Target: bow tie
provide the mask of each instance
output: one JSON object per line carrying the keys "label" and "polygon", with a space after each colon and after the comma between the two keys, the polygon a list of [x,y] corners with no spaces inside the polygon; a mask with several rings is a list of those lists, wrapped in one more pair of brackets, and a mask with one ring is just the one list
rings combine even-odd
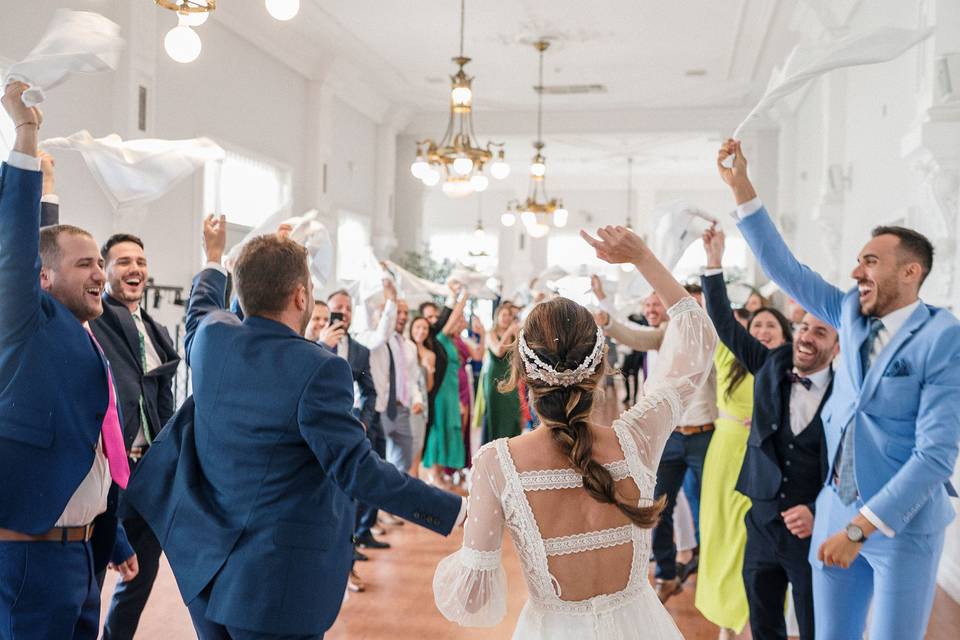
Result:
{"label": "bow tie", "polygon": [[813,383],[811,379],[806,377],[802,377],[792,370],[786,373],[788,381],[792,383],[798,383],[802,385],[808,392],[811,388]]}

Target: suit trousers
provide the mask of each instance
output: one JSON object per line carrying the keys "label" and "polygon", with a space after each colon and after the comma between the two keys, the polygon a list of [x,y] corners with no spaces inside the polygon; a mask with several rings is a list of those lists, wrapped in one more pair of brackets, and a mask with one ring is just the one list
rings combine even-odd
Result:
{"label": "suit trousers", "polygon": [[658,579],[669,580],[676,578],[676,559],[677,549],[674,533],[673,513],[678,494],[682,489],[685,474],[689,468],[696,478],[696,487],[700,486],[706,454],[713,431],[689,435],[675,432],[669,436],[658,467],[655,491],[655,499],[666,494],[667,503],[653,532],[652,543],[656,564],[655,574]]}
{"label": "suit trousers", "polygon": [[[377,524],[378,510],[376,507],[359,502],[357,510],[356,525],[354,535],[358,538],[370,534],[372,528]],[[380,418],[380,414],[373,414],[376,416],[366,431],[367,438],[370,440],[373,450],[382,458],[386,458],[386,440]]]}
{"label": "suit trousers", "polygon": [[410,409],[398,404],[395,419],[390,419],[386,411],[380,414],[381,423],[386,442],[386,460],[396,467],[401,472],[408,473],[413,461],[413,436],[411,426],[411,416]]}
{"label": "suit trousers", "polygon": [[809,561],[813,566],[813,584],[817,640],[845,640],[863,637],[868,610],[872,607],[868,637],[872,640],[920,640],[924,638],[934,600],[937,571],[944,542],[944,530],[931,534],[916,534],[902,531],[893,538],[888,538],[879,531],[874,532],[863,545],[860,553],[848,569],[824,566],[816,558],[817,549],[829,537],[839,531],[856,516],[863,503],[859,499],[849,505],[842,504],[834,486],[830,484],[822,489],[817,500],[817,509]]}
{"label": "suit trousers", "polygon": [[206,618],[206,613],[209,603],[209,598],[213,583],[210,584],[188,605],[188,610],[199,640],[322,640],[324,634],[314,635],[306,635],[272,634],[247,630],[214,622]]}
{"label": "suit trousers", "polygon": [[90,542],[0,542],[0,640],[45,640],[53,638],[67,640],[96,640],[99,630],[100,597],[94,573],[92,548]]}
{"label": "suit trousers", "polygon": [[[814,636],[814,610],[811,568],[808,559],[810,539],[801,539],[789,532],[780,517],[761,516],[758,508],[754,507],[745,516],[747,539],[744,556],[743,575],[750,615],[749,620],[753,638],[760,640],[784,640],[788,637],[785,616],[785,606],[788,584],[792,586],[793,601],[799,627],[800,640],[812,640]],[[771,506],[772,512],[776,514],[776,506]]]}
{"label": "suit trousers", "polygon": [[[103,640],[129,640],[133,638],[139,623],[140,617],[147,602],[157,575],[162,551],[161,546],[150,528],[140,516],[135,516],[122,520],[129,541],[137,556],[139,573],[132,581],[124,582],[118,576],[109,611],[104,625]],[[136,461],[130,460],[131,472],[138,465]]]}

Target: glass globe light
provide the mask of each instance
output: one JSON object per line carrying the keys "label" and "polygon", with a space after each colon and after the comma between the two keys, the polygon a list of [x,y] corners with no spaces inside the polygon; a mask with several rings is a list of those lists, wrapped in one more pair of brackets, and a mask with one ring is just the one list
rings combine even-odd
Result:
{"label": "glass globe light", "polygon": [[510,172],[510,166],[504,159],[504,151],[500,149],[496,161],[491,166],[491,175],[498,180],[502,180],[509,176]]}
{"label": "glass globe light", "polygon": [[439,182],[440,178],[440,173],[436,170],[432,168],[428,167],[421,178],[420,178],[424,185],[430,187],[435,186]]}
{"label": "glass globe light", "polygon": [[536,216],[532,211],[526,210],[521,213],[521,220],[525,226],[530,227],[538,223],[537,222]]}
{"label": "glass globe light", "polygon": [[202,43],[199,36],[188,26],[178,25],[170,30],[166,35],[164,39],[164,46],[167,53],[174,61],[185,64],[195,61],[200,54],[202,49]]}
{"label": "glass globe light", "polygon": [[272,17],[280,21],[286,21],[295,17],[298,13],[300,9],[300,0],[265,0],[265,7]]}
{"label": "glass globe light", "polygon": [[500,221],[502,225],[509,228],[513,226],[516,222],[516,217],[514,213],[509,210],[501,215]]}
{"label": "glass globe light", "polygon": [[410,169],[413,176],[419,179],[422,179],[430,169],[430,165],[424,160],[422,156],[417,156],[416,161],[412,163]]}
{"label": "glass globe light", "polygon": [[469,180],[462,178],[448,178],[442,186],[442,190],[448,197],[455,198],[461,198],[469,195],[473,192],[473,188]]}
{"label": "glass globe light", "polygon": [[568,221],[568,211],[562,207],[555,210],[553,216],[553,222],[555,227],[561,228],[565,227]]}
{"label": "glass globe light", "polygon": [[190,12],[180,11],[178,14],[178,24],[183,26],[192,27],[198,27],[204,25],[210,14],[209,12]]}
{"label": "glass globe light", "polygon": [[546,167],[544,163],[539,161],[531,164],[530,168],[530,172],[532,176],[537,177],[541,177],[545,176],[546,171]]}
{"label": "glass globe light", "polygon": [[532,238],[542,238],[548,234],[549,230],[549,226],[545,224],[541,223],[536,223],[528,228],[528,232]]}
{"label": "glass globe light", "polygon": [[462,156],[456,158],[453,163],[453,168],[454,172],[461,176],[466,176],[473,170],[473,161],[468,157]]}
{"label": "glass globe light", "polygon": [[471,177],[470,182],[475,192],[481,192],[487,189],[489,185],[489,180],[484,174],[478,174]]}
{"label": "glass globe light", "polygon": [[469,86],[455,86],[451,92],[451,99],[454,105],[459,107],[468,106],[470,105],[472,98],[472,91]]}
{"label": "glass globe light", "polygon": [[478,225],[474,230],[473,234],[475,239],[480,240],[484,238],[486,234],[484,229],[482,226]]}

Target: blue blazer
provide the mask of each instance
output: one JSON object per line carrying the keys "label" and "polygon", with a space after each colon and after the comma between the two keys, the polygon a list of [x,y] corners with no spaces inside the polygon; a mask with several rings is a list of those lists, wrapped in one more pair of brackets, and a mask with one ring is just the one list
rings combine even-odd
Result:
{"label": "blue blazer", "polygon": [[135,471],[124,500],[147,520],[168,557],[185,603],[209,587],[208,619],[266,634],[319,635],[333,624],[341,604],[351,562],[355,511],[351,499],[359,499],[445,535],[452,530],[461,506],[461,498],[433,488],[397,471],[373,452],[360,424],[351,414],[354,396],[349,363],[279,323],[252,315],[241,321],[223,308],[226,276],[209,268],[195,278],[187,312],[186,356],[193,372],[194,403],[186,403],[159,436]]}
{"label": "blue blazer", "polygon": [[[52,528],[92,466],[109,398],[107,364],[74,314],[41,287],[39,245],[41,172],[25,171],[3,164],[0,168],[0,299],[6,301],[0,305],[0,488],[0,527],[36,535]],[[111,550],[119,541],[112,559],[124,560],[133,553],[123,536],[118,537],[113,511],[115,500],[109,500],[108,511],[96,523],[93,545],[97,550],[98,569],[105,565],[107,555],[98,550]]]}
{"label": "blue blazer", "polygon": [[[775,501],[782,486],[783,474],[774,439],[778,429],[789,424],[790,383],[786,381],[785,373],[793,368],[793,345],[789,342],[775,349],[768,349],[737,322],[731,309],[722,273],[701,278],[706,309],[716,328],[719,338],[754,377],[754,403],[748,445],[736,486],[736,490],[756,501]],[[821,416],[821,412],[832,391],[832,381],[811,423],[807,428],[819,430],[820,448],[820,465],[818,472],[821,484],[826,477],[828,465]],[[815,514],[815,501],[806,504]]]}
{"label": "blue blazer", "polygon": [[348,352],[348,359],[353,379],[359,390],[359,418],[366,428],[370,429],[377,418],[375,407],[377,396],[370,367],[370,352],[368,348],[357,341],[352,337],[348,336],[349,343]]}
{"label": "blue blazer", "polygon": [[869,318],[861,314],[856,286],[845,292],[823,280],[821,276],[798,262],[782,239],[764,208],[737,224],[767,275],[809,312],[838,329],[841,346],[840,363],[835,373],[833,394],[823,410],[829,462],[834,465],[843,429],[851,420],[855,420],[854,447],[855,474],[859,492],[866,506],[895,533],[929,534],[941,531],[957,515],[947,496],[956,495],[949,481],[957,461],[960,425],[960,323],[949,311],[921,303],[864,375],[859,359],[859,350],[869,332]]}

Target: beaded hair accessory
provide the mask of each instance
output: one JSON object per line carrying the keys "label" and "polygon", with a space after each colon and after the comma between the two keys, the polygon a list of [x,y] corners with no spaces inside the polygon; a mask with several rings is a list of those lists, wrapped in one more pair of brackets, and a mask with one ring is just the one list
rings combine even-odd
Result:
{"label": "beaded hair accessory", "polygon": [[598,327],[596,342],[593,350],[576,369],[570,370],[558,371],[553,367],[543,362],[527,344],[523,330],[519,332],[518,348],[527,376],[532,379],[541,381],[553,386],[568,387],[579,383],[593,374],[602,359],[605,338],[602,329]]}

